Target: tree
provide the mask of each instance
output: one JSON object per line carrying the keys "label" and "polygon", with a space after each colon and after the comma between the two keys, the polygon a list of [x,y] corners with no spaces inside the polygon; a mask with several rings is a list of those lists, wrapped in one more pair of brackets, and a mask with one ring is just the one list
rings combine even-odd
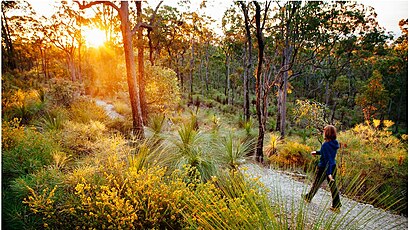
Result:
{"label": "tree", "polygon": [[120,6],[117,6],[114,2],[106,1],[97,1],[86,3],[85,2],[81,3],[76,1],[80,8],[81,9],[85,9],[98,4],[104,4],[111,7],[117,11],[120,18],[121,24],[121,30],[123,41],[125,58],[127,74],[127,80],[132,112],[133,124],[133,131],[138,139],[143,139],[144,137],[143,121],[142,114],[140,96],[139,83],[137,79],[136,72],[135,59],[133,51],[133,46],[132,37],[135,32],[142,26],[139,22],[132,30],[131,26],[128,1],[121,1]]}
{"label": "tree", "polygon": [[380,116],[387,106],[388,96],[384,86],[382,82],[382,76],[379,71],[374,71],[372,76],[369,80],[368,84],[363,88],[362,93],[357,96],[356,100],[357,104],[361,106],[366,121],[370,121],[373,119],[380,118]]}
{"label": "tree", "polygon": [[247,53],[245,65],[244,80],[243,86],[244,96],[244,116],[246,121],[250,121],[250,111],[249,90],[249,82],[250,74],[252,66],[252,39],[250,29],[249,7],[249,5],[246,5],[244,1],[239,1],[240,6],[242,10],[244,17],[244,24],[246,32],[247,42]]}
{"label": "tree", "polygon": [[81,76],[77,71],[75,64],[75,56],[77,49],[79,49],[82,42],[80,28],[77,23],[80,19],[80,15],[69,7],[66,2],[62,2],[57,12],[51,16],[49,21],[43,25],[43,34],[47,37],[49,42],[53,43],[56,47],[64,52],[66,56],[67,66],[70,77],[72,81],[76,81]]}

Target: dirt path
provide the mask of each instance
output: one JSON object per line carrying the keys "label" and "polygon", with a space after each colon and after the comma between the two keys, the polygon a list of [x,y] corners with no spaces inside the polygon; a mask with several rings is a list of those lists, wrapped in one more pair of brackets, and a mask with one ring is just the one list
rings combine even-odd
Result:
{"label": "dirt path", "polygon": [[[367,229],[371,230],[378,229],[408,229],[408,218],[399,215],[395,215],[374,207],[370,205],[357,202],[342,196],[341,200],[343,206],[339,214],[334,213],[329,210],[331,203],[331,196],[330,192],[326,191],[321,188],[313,199],[311,203],[307,204],[301,199],[301,194],[305,194],[311,186],[295,180],[289,176],[277,171],[270,169],[261,167],[255,164],[246,164],[240,169],[252,178],[258,178],[266,187],[269,191],[268,196],[274,203],[279,201],[287,213],[303,212],[304,221],[314,225],[314,229]],[[318,222],[320,226],[316,226]]]}
{"label": "dirt path", "polygon": [[114,106],[112,104],[108,104],[108,103],[102,100],[96,99],[95,100],[96,104],[101,107],[105,110],[107,115],[112,119],[124,119],[124,116],[118,113],[114,110]]}

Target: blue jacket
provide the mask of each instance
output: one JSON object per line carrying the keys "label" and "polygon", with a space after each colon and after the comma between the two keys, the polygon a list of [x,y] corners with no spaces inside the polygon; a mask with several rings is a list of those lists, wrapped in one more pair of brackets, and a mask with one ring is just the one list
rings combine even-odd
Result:
{"label": "blue jacket", "polygon": [[320,151],[315,152],[320,155],[320,160],[318,166],[321,167],[327,167],[326,174],[327,172],[326,176],[332,174],[332,167],[336,165],[336,161],[335,159],[337,151],[339,148],[339,144],[337,140],[331,140],[333,141],[326,142],[322,144]]}

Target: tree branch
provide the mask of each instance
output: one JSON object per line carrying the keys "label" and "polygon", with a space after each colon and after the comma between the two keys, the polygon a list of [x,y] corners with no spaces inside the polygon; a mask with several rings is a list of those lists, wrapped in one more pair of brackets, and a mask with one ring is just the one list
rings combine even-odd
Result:
{"label": "tree branch", "polygon": [[119,12],[120,12],[120,8],[112,2],[108,1],[93,1],[86,4],[83,0],[81,4],[80,1],[73,1],[78,4],[78,5],[81,10],[89,8],[92,6],[99,4],[103,4],[109,6],[110,6]]}
{"label": "tree branch", "polygon": [[140,27],[145,28],[149,30],[152,30],[153,26],[149,24],[141,22],[142,23],[139,23],[132,29],[131,34],[134,35],[135,35],[135,34],[138,30]]}

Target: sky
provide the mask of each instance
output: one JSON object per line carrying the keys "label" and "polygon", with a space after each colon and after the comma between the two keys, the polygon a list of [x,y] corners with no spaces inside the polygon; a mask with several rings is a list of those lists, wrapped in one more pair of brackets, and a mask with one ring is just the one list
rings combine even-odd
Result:
{"label": "sky", "polygon": [[[358,2],[368,6],[372,6],[375,10],[377,14],[379,24],[386,29],[387,33],[388,32],[392,31],[396,38],[402,33],[397,23],[402,19],[408,18],[408,0],[357,0]],[[224,0],[209,0],[207,3],[207,7],[205,13],[209,16],[213,17],[217,21],[215,26],[220,28],[220,23],[224,12],[232,3],[234,1]],[[29,0],[33,7],[37,12],[46,16],[52,12],[50,5],[49,7],[51,1],[39,0]],[[203,0],[191,0],[191,10],[199,11],[199,3]],[[165,0],[163,4],[174,6],[177,7],[177,0]],[[155,7],[159,0],[147,0],[153,6],[151,7]]]}

